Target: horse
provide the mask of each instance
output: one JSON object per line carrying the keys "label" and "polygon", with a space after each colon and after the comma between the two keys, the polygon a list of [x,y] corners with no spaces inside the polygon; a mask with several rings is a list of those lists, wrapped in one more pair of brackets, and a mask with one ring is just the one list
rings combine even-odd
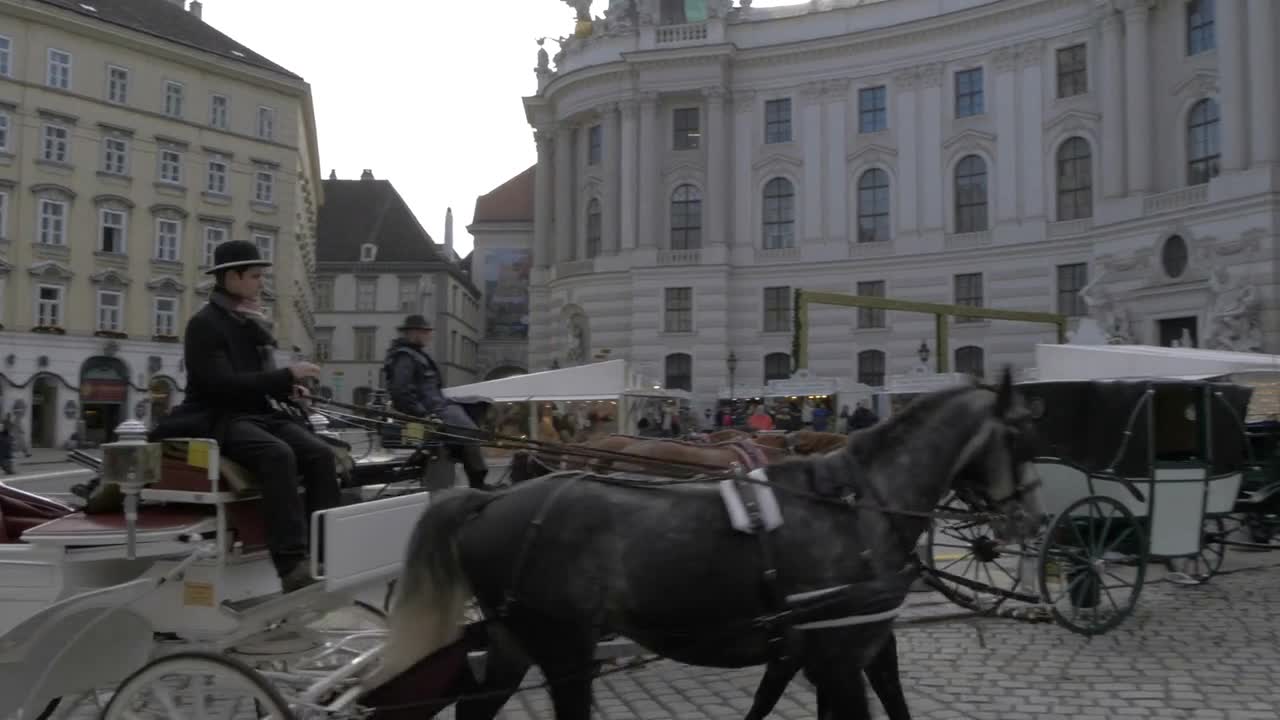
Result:
{"label": "horse", "polygon": [[795,657],[818,692],[819,716],[870,717],[861,673],[890,637],[894,611],[904,602],[914,570],[915,545],[938,502],[951,491],[975,509],[997,513],[989,523],[1000,537],[1013,542],[1032,536],[1041,520],[1035,491],[1020,481],[1033,455],[1031,423],[1006,371],[998,389],[963,384],[924,395],[883,423],[850,436],[843,450],[770,465],[764,487],[794,501],[779,502],[781,523],[768,532],[734,529],[718,488],[701,483],[666,486],[572,473],[547,475],[496,494],[463,488],[441,492],[419,519],[406,551],[380,670],[365,687],[377,687],[436,650],[458,641],[466,601],[474,595],[493,622],[509,635],[548,680],[553,706],[559,720],[589,720],[594,648],[601,634],[617,632],[658,655],[688,664],[736,669]]}

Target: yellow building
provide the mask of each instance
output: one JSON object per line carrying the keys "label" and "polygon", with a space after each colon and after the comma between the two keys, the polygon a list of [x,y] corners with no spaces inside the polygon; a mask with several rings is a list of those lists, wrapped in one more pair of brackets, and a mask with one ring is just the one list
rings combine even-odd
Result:
{"label": "yellow building", "polygon": [[302,79],[202,22],[198,1],[185,9],[182,0],[0,0],[0,339],[0,412],[13,413],[31,446],[61,447],[77,432],[79,442],[103,442],[117,423],[132,416],[152,420],[180,400],[185,381],[180,340],[187,318],[206,301],[212,280],[205,272],[217,243],[232,239],[254,240],[275,263],[267,301],[276,324],[280,361],[311,355],[315,217],[323,197],[310,86]]}

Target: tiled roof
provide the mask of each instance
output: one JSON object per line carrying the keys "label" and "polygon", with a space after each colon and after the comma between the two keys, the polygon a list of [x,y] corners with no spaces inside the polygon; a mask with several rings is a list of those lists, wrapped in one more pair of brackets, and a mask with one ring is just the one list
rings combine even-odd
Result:
{"label": "tiled roof", "polygon": [[385,180],[342,180],[328,179],[323,184],[325,200],[320,209],[317,225],[317,261],[322,262],[356,263],[360,261],[360,248],[365,242],[378,245],[376,262],[446,262],[445,257],[390,182]]}
{"label": "tiled roof", "polygon": [[36,0],[42,4],[56,7],[72,12],[224,57],[231,60],[269,70],[301,80],[299,76],[242,45],[170,0]]}
{"label": "tiled roof", "polygon": [[472,223],[489,222],[531,222],[534,218],[534,182],[536,165],[531,167],[488,193],[477,198]]}

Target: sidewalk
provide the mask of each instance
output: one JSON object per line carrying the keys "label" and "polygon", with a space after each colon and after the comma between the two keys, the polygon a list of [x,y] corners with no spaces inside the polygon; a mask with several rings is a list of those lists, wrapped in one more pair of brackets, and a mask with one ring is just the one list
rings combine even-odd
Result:
{"label": "sidewalk", "polygon": [[[32,448],[30,457],[26,457],[20,452],[14,459],[14,468],[18,474],[15,476],[4,475],[0,470],[0,480],[10,479],[27,475],[72,469],[78,469],[84,467],[68,460],[69,451],[63,449],[43,448]],[[91,449],[84,451],[100,458],[100,449]]]}

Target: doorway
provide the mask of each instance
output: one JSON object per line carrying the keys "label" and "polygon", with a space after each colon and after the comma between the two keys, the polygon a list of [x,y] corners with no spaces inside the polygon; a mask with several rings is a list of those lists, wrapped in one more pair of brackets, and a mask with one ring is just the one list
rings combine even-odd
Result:
{"label": "doorway", "polygon": [[1159,344],[1164,347],[1199,347],[1198,330],[1198,319],[1193,316],[1162,319],[1158,320]]}
{"label": "doorway", "polygon": [[115,430],[125,417],[125,407],[128,391],[128,372],[124,362],[115,357],[95,356],[87,359],[81,368],[81,395],[83,436],[79,439],[81,444],[88,447],[96,447],[115,440]]}
{"label": "doorway", "polygon": [[57,447],[58,386],[55,378],[43,374],[34,380],[32,391],[30,446],[34,448],[52,448]]}

